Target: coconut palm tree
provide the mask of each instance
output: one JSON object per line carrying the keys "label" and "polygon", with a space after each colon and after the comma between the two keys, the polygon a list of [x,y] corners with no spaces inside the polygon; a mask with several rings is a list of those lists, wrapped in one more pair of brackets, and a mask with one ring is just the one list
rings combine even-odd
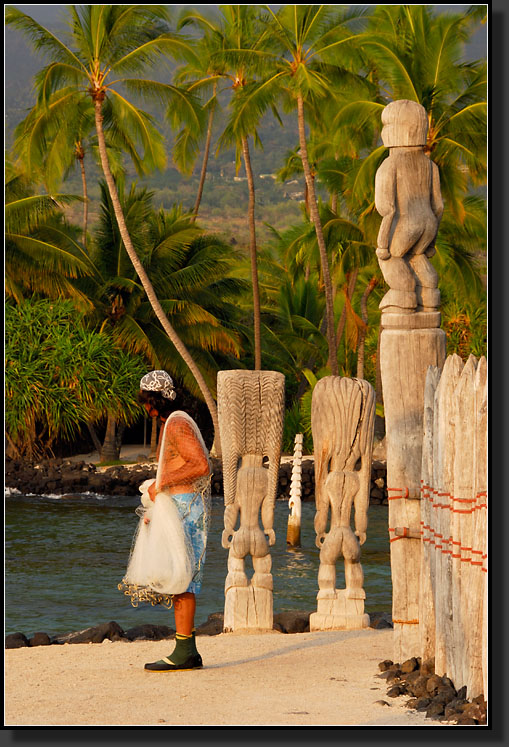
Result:
{"label": "coconut palm tree", "polygon": [[[333,126],[363,128],[367,123],[380,122],[380,116],[385,104],[398,99],[408,99],[419,102],[427,110],[429,123],[426,151],[439,167],[442,193],[447,207],[461,221],[463,217],[463,199],[469,188],[485,184],[487,151],[486,144],[486,85],[486,61],[462,62],[462,48],[486,12],[485,6],[473,6],[465,13],[433,14],[433,6],[418,5],[377,6],[370,18],[369,28],[358,38],[368,58],[369,76],[377,81],[381,96],[377,100],[362,98],[339,107]],[[374,174],[386,152],[380,145],[366,159],[354,190],[354,199],[362,199],[372,188]]]}
{"label": "coconut palm tree", "polygon": [[[310,167],[306,129],[306,107],[318,108],[320,102],[332,95],[339,80],[350,80],[361,60],[358,46],[354,45],[355,33],[351,29],[362,20],[364,11],[356,9],[336,11],[334,6],[288,5],[281,7],[276,14],[269,6],[263,6],[267,12],[263,20],[271,35],[271,45],[276,52],[263,49],[235,51],[240,60],[256,60],[263,71],[271,64],[272,71],[264,76],[262,80],[245,88],[244,94],[238,101],[232,126],[235,131],[242,133],[252,127],[278,94],[283,98],[286,109],[297,108],[300,153],[309,197],[310,215],[315,228],[320,255],[326,302],[327,337],[329,348],[329,364],[333,374],[338,375],[337,349],[334,325],[334,298],[329,265],[314,183]],[[333,73],[335,81],[334,87],[328,82]]]}
{"label": "coconut palm tree", "polygon": [[[199,93],[203,101],[203,109],[208,112],[206,130],[204,147],[198,188],[193,213],[197,218],[207,173],[215,117],[219,107],[218,96],[218,85],[224,71],[224,65],[215,59],[215,54],[222,49],[223,39],[213,21],[186,9],[181,15],[177,26],[178,30],[190,24],[199,24],[203,34],[196,42],[197,50],[198,64],[188,63],[178,69],[175,75],[175,82],[180,85],[185,85],[190,92]],[[173,154],[175,164],[185,173],[191,173],[199,150],[199,139],[195,137],[189,127],[184,126],[175,138]],[[175,110],[175,126],[179,125],[178,110]]]}
{"label": "coconut palm tree", "polygon": [[[223,364],[230,368],[241,352],[241,334],[236,327],[236,301],[247,285],[231,276],[237,260],[237,252],[218,238],[207,234],[195,223],[193,214],[184,213],[177,205],[170,211],[154,211],[152,191],[132,185],[129,192],[118,191],[122,209],[136,252],[146,271],[154,280],[154,289],[169,320],[199,366],[210,389],[214,393],[217,370]],[[99,220],[91,238],[89,253],[95,275],[79,282],[82,291],[90,297],[94,305],[88,317],[89,324],[109,333],[119,348],[135,354],[142,354],[152,367],[165,369],[194,396],[200,395],[195,379],[180,358],[174,355],[174,347],[160,328],[124,246],[106,183],[100,182],[101,197]],[[115,426],[111,423],[107,437],[114,444]]]}
{"label": "coconut palm tree", "polygon": [[[25,166],[28,173],[38,172],[46,191],[57,192],[75,167],[79,165],[82,183],[83,207],[83,235],[82,242],[86,247],[87,239],[88,213],[89,200],[85,160],[87,154],[91,154],[95,161],[99,161],[97,138],[94,134],[95,121],[93,103],[88,97],[76,101],[74,86],[69,86],[53,93],[45,106],[35,105],[14,130],[15,138],[13,149]],[[140,158],[130,134],[121,121],[117,121],[115,129],[108,129],[106,133],[109,160],[117,185],[123,182],[124,172],[122,153],[127,150],[139,176],[143,176],[151,163]],[[110,104],[105,99],[105,108]],[[160,159],[159,166],[165,163]]]}
{"label": "coconut palm tree", "polygon": [[[201,112],[189,94],[175,86],[140,76],[164,55],[180,58],[196,58],[191,47],[183,38],[169,32],[166,27],[167,7],[159,5],[88,5],[84,6],[69,6],[70,42],[66,43],[26,14],[11,6],[6,9],[6,23],[14,26],[31,38],[36,49],[49,55],[53,59],[35,77],[40,107],[47,106],[51,94],[65,86],[73,85],[76,104],[85,97],[92,99],[101,165],[124,245],[159,321],[178,352],[192,371],[211,414],[216,435],[216,446],[219,450],[219,433],[216,404],[199,368],[168,320],[154,290],[152,283],[137,255],[127,228],[110,164],[106,144],[105,130],[116,128],[117,119],[123,121],[135,140],[143,146],[143,160],[156,166],[164,156],[162,139],[149,115],[126,97],[125,92],[158,101],[169,107],[180,106],[180,116],[195,124],[197,134],[201,127]],[[104,104],[107,98],[112,118]]]}
{"label": "coconut palm tree", "polygon": [[[235,328],[235,303],[240,293],[245,292],[246,284],[232,277],[238,255],[235,249],[215,236],[206,234],[189,213],[184,213],[178,205],[170,211],[155,211],[152,204],[153,192],[132,185],[128,194],[120,193],[122,208],[138,254],[147,272],[154,277],[154,287],[166,314],[195,357],[200,360],[209,386],[214,390],[217,365],[213,359],[216,354],[239,356],[239,335]],[[95,303],[95,310],[91,320],[103,329],[109,328],[118,346],[137,353],[143,353],[154,367],[163,366],[181,381],[192,394],[198,394],[199,390],[193,377],[174,355],[172,345],[159,333],[155,315],[137,278],[125,249],[115,216],[111,198],[105,184],[101,183],[101,210],[90,251],[96,274],[93,279],[83,281]]]}
{"label": "coconut palm tree", "polygon": [[62,296],[72,297],[84,308],[90,305],[88,299],[73,283],[73,279],[93,274],[93,267],[85,250],[77,238],[77,230],[64,219],[62,211],[64,206],[82,201],[81,196],[61,193],[49,194],[36,194],[34,185],[22,166],[7,157],[5,169],[5,272],[6,296],[19,303],[23,298],[36,292],[55,298]]}
{"label": "coconut palm tree", "polygon": [[[256,66],[248,57],[239,57],[237,50],[261,51],[266,44],[268,36],[260,25],[256,6],[242,5],[219,5],[221,15],[218,22],[195,11],[187,11],[181,16],[180,25],[192,24],[204,30],[211,40],[208,45],[211,55],[212,80],[216,81],[220,78],[225,81],[233,93],[233,99],[252,81],[256,79],[260,64],[258,59]],[[255,142],[259,140],[255,128],[248,128],[240,132],[231,127],[229,121],[219,140],[218,149],[235,146],[237,167],[243,159],[248,185],[248,218],[250,241],[249,249],[251,266],[251,279],[253,291],[254,365],[255,370],[261,369],[261,334],[260,297],[257,263],[257,248],[255,210],[255,189],[249,142],[249,137],[254,134]],[[208,72],[206,77],[194,85],[210,81],[211,77]]]}

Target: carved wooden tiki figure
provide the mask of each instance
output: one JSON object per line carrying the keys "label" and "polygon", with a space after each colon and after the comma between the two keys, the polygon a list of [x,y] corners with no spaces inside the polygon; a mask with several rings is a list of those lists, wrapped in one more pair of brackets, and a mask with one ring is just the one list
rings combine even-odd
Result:
{"label": "carved wooden tiki figure", "polygon": [[[284,375],[277,372],[232,370],[219,372],[217,380],[218,414],[222,451],[225,510],[222,546],[229,549],[228,570],[225,585],[224,631],[245,629],[273,629],[273,619],[271,559],[269,546],[275,543],[273,520],[278,478],[284,409]],[[245,559],[249,554],[252,558],[253,574],[250,580],[246,574]]]}
{"label": "carved wooden tiki figure", "polygon": [[[310,616],[310,630],[337,629],[355,629],[369,626],[369,617],[364,611],[363,573],[360,563],[361,546],[366,539],[374,426],[375,396],[373,387],[365,380],[330,376],[319,380],[313,392],[311,418],[315,460],[315,489],[316,511],[315,520],[316,544],[320,548],[319,585],[317,612]],[[336,563],[341,554],[344,559],[346,589],[336,589]],[[352,505],[354,509],[355,533],[350,526]]]}
{"label": "carved wooden tiki figure", "polygon": [[428,128],[428,118],[425,110],[417,101],[399,100],[388,104],[382,112],[382,141],[389,150],[389,157],[383,161],[377,172],[375,182],[375,206],[382,219],[378,236],[376,252],[381,270],[390,289],[380,303],[380,308],[389,312],[408,313],[415,311],[436,312],[440,304],[437,273],[428,259],[435,253],[435,240],[443,211],[438,168],[424,152]]}
{"label": "carved wooden tiki figure", "polygon": [[426,372],[429,366],[442,367],[445,359],[445,332],[441,330],[440,297],[437,274],[429,259],[435,252],[435,242],[443,210],[438,169],[425,152],[429,119],[425,109],[415,101],[399,100],[388,104],[382,112],[382,140],[390,153],[378,169],[375,180],[375,207],[382,217],[376,250],[381,270],[390,288],[380,303],[381,311],[380,364],[385,412],[392,590],[392,613],[394,629],[394,661],[403,661],[420,653],[419,639],[420,513],[424,391]]}

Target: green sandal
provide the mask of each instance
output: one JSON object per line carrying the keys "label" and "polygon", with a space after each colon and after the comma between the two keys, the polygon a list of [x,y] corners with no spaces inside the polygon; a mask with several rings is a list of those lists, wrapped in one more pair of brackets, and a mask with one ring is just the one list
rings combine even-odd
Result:
{"label": "green sandal", "polygon": [[168,671],[184,671],[199,668],[203,666],[202,659],[196,648],[195,637],[195,632],[188,636],[177,633],[176,640],[175,649],[169,657],[164,657],[156,662],[146,663],[144,667],[147,671],[165,672]]}

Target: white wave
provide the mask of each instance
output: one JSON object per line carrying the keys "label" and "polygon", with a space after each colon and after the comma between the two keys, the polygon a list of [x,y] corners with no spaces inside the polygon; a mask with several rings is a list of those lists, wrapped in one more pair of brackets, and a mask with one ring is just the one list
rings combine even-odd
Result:
{"label": "white wave", "polygon": [[111,497],[111,496],[88,491],[77,493],[67,493],[63,494],[45,493],[40,494],[28,493],[22,493],[19,489],[6,487],[4,493],[6,497],[22,495],[29,497],[60,499],[66,500],[68,497],[83,496],[90,496],[95,498],[98,500],[105,500]]}

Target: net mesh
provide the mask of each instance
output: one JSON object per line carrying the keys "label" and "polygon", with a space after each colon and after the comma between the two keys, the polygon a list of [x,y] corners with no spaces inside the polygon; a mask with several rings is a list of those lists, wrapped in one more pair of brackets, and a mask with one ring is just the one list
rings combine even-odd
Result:
{"label": "net mesh", "polygon": [[[155,481],[157,494],[156,501],[147,500],[148,482],[142,483],[142,505],[137,507],[136,512],[140,520],[133,539],[127,571],[118,588],[131,598],[132,605],[136,606],[141,602],[171,607],[172,596],[186,590],[191,580],[201,584],[203,559],[210,522],[211,485],[211,464],[207,449],[196,423],[185,412],[177,411],[168,418],[162,431],[157,472]],[[184,497],[191,494],[189,501]]]}

